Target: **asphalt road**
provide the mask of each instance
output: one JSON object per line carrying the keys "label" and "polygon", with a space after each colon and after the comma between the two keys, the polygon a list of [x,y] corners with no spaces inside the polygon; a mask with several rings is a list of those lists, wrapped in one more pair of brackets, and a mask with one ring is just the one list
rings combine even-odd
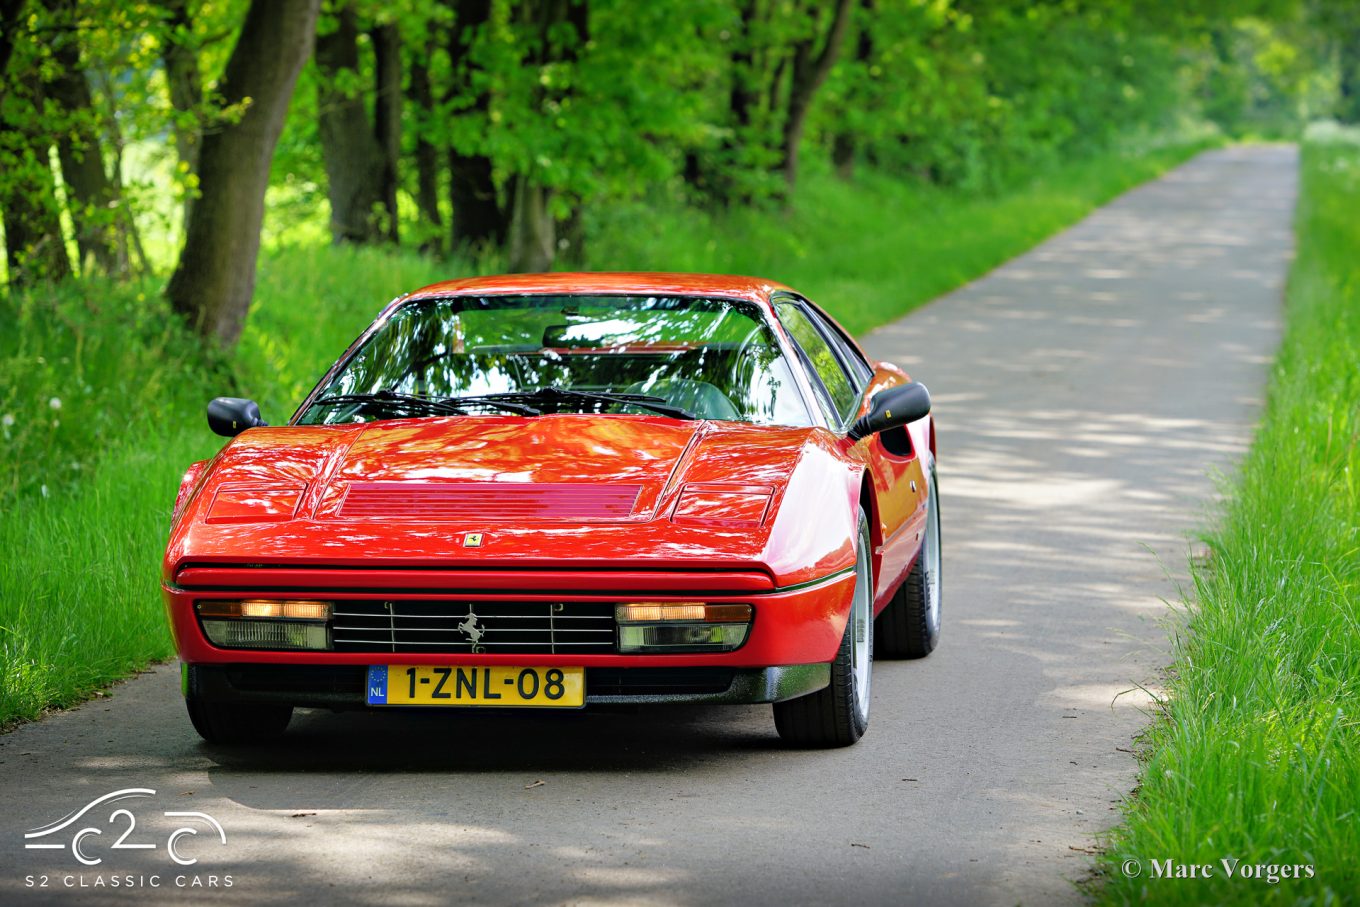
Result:
{"label": "asphalt road", "polygon": [[[1096,834],[1116,821],[1115,803],[1134,786],[1132,739],[1146,720],[1140,685],[1154,685],[1169,655],[1162,621],[1214,488],[1212,470],[1230,465],[1249,437],[1278,335],[1297,157],[1288,146],[1215,151],[1118,200],[1048,243],[866,339],[872,355],[897,361],[935,390],[945,537],[945,629],[941,647],[927,661],[877,664],[871,730],[856,748],[829,752],[785,752],[778,746],[767,707],[691,708],[537,718],[308,713],[278,746],[233,752],[201,745],[184,716],[174,667],[160,668],[83,707],[0,737],[0,902],[245,903],[296,897],[389,904],[754,904],[901,903],[999,905],[1075,902]],[[24,850],[23,833],[121,788],[150,788],[156,795],[99,807],[67,830],[98,826],[82,848],[101,865],[79,866],[69,851]],[[193,866],[171,863],[164,839],[184,821],[201,829],[177,848]],[[106,820],[122,804],[139,823],[125,843],[154,843],[154,849],[111,849],[129,819]],[[205,811],[224,826],[225,846],[198,820],[163,816],[164,811]]]}

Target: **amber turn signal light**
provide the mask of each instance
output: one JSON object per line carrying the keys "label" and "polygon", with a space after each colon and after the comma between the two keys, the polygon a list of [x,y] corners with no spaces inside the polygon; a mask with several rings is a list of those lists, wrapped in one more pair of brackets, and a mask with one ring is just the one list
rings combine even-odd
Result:
{"label": "amber turn signal light", "polygon": [[637,602],[616,605],[616,620],[620,623],[653,623],[674,621],[716,623],[750,622],[753,608],[748,604],[719,604],[695,602]]}
{"label": "amber turn signal light", "polygon": [[718,604],[698,602],[635,602],[616,605],[616,620],[618,624],[618,652],[626,654],[724,652],[738,648],[746,641],[754,611],[750,604]]}
{"label": "amber turn signal light", "polygon": [[200,616],[206,618],[247,619],[282,619],[324,621],[330,619],[332,606],[329,602],[306,600],[208,600],[197,602],[197,609]]}

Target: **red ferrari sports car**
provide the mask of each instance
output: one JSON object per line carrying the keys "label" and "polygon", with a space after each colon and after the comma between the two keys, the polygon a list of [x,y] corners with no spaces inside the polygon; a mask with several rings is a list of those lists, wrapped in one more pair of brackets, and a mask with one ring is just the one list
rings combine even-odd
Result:
{"label": "red ferrari sports car", "polygon": [[896,366],[869,361],[853,339],[804,296],[771,281],[728,276],[589,273],[503,276],[443,282],[400,297],[350,346],[283,426],[269,427],[250,400],[219,397],[207,407],[210,427],[231,439],[213,459],[192,464],[181,483],[163,565],[164,600],[182,664],[182,686],[192,724],[209,742],[249,742],[282,733],[295,708],[517,707],[568,708],[620,703],[772,703],[777,733],[794,746],[844,746],[858,741],[869,723],[872,657],[922,657],[935,647],[940,631],[940,532],[929,394]]}

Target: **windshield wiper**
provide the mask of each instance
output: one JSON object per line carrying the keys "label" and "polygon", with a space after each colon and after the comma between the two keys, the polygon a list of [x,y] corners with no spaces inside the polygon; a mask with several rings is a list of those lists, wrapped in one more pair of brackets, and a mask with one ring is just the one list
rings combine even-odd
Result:
{"label": "windshield wiper", "polygon": [[313,401],[313,406],[338,406],[352,404],[375,406],[399,410],[421,410],[442,415],[469,415],[466,407],[486,406],[521,415],[536,416],[541,414],[543,405],[594,403],[612,404],[639,408],[675,418],[690,420],[698,418],[692,412],[668,403],[664,398],[653,395],[586,391],[548,386],[531,392],[506,392],[484,395],[471,395],[436,398],[404,394],[384,389],[371,393],[338,394],[319,398]]}
{"label": "windshield wiper", "polygon": [[505,394],[492,394],[490,395],[468,395],[439,398],[437,402],[455,406],[486,406],[498,408],[505,411],[523,415],[534,416],[540,415],[541,411],[537,408],[510,400],[505,398],[513,395]]}
{"label": "windshield wiper", "polygon": [[342,394],[323,397],[313,401],[313,405],[374,404],[391,408],[422,409],[442,415],[469,415],[466,406],[484,406],[524,415],[538,415],[539,411],[529,406],[482,396],[471,396],[436,398],[404,394],[385,389],[372,393]]}
{"label": "windshield wiper", "polygon": [[467,415],[467,411],[454,404],[432,398],[397,393],[389,390],[381,390],[373,393],[361,393],[339,394],[319,398],[313,401],[312,406],[337,406],[353,404],[366,405],[375,405],[391,409],[401,409],[408,410],[421,409],[444,415]]}
{"label": "windshield wiper", "polygon": [[502,400],[549,405],[556,403],[601,403],[635,407],[679,419],[692,420],[698,418],[694,413],[668,403],[663,397],[641,394],[588,391],[548,386],[529,392],[509,392],[487,395],[486,400]]}

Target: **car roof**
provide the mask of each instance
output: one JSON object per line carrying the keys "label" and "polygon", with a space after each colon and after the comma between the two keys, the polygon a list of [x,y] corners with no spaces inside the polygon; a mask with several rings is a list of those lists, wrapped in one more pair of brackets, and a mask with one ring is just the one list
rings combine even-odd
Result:
{"label": "car roof", "polygon": [[698,295],[745,299],[764,305],[768,304],[771,294],[780,290],[793,292],[788,286],[762,278],[725,275],[657,272],[557,272],[549,273],[498,275],[450,280],[428,285],[408,295],[406,300],[454,295],[485,294],[489,295],[558,293],[567,294],[655,294]]}

